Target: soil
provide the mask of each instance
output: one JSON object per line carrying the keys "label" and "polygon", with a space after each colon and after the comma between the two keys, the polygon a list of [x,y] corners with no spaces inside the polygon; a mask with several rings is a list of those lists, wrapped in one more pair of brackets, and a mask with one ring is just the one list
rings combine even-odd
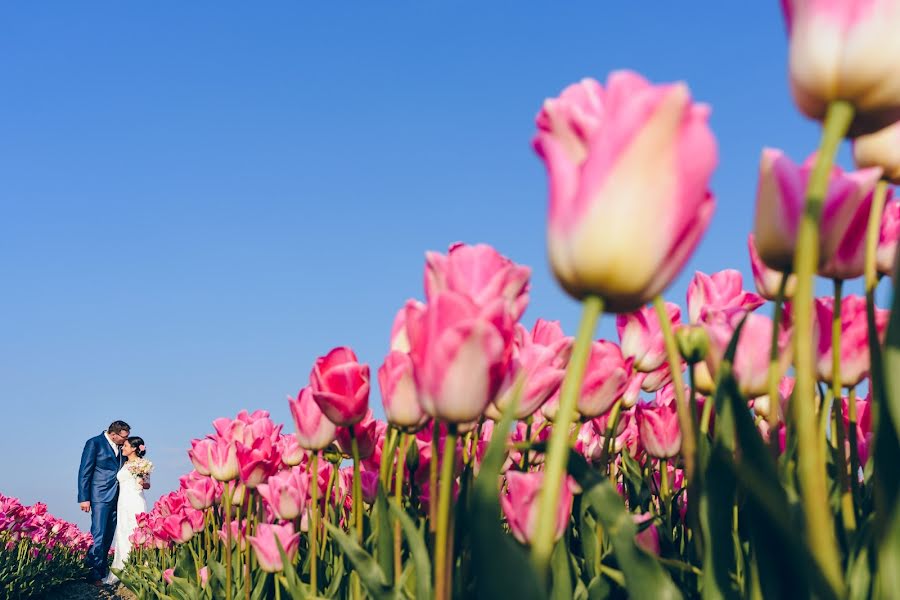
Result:
{"label": "soil", "polygon": [[49,590],[43,594],[34,598],[33,600],[94,600],[98,599],[107,600],[136,600],[136,596],[128,590],[123,585],[113,586],[104,586],[98,587],[83,581],[79,582],[70,582]]}

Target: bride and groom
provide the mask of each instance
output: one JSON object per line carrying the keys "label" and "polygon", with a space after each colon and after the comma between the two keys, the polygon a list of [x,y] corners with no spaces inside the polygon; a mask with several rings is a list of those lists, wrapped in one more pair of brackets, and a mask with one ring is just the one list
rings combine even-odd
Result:
{"label": "bride and groom", "polygon": [[131,548],[130,538],[136,526],[136,517],[147,510],[144,490],[149,488],[149,463],[141,465],[145,450],[144,442],[140,437],[130,436],[130,426],[123,421],[114,421],[105,432],[88,440],[85,444],[78,475],[78,500],[81,510],[91,514],[91,532],[94,543],[88,552],[85,563],[89,571],[88,579],[95,585],[110,584],[117,582],[116,576],[109,572],[108,558],[110,548],[114,542],[115,553],[112,567],[119,569],[123,567]]}

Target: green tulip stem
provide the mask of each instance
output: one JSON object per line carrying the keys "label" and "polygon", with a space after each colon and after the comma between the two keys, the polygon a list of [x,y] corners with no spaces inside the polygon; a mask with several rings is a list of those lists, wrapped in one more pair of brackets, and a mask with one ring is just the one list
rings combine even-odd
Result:
{"label": "green tulip stem", "polygon": [[662,297],[657,295],[653,301],[664,338],[667,360],[669,364],[676,401],[677,416],[682,434],[682,446],[681,451],[685,465],[685,473],[688,482],[694,481],[696,449],[696,435],[694,431],[694,418],[691,414],[690,407],[685,397],[684,383],[681,368],[681,358],[671,322]]}
{"label": "green tulip stem", "polygon": [[433,533],[435,532],[437,517],[437,498],[434,491],[437,487],[438,481],[438,467],[437,458],[439,451],[439,443],[440,425],[438,419],[433,419],[432,428],[431,451],[431,458],[429,461],[429,504],[428,508],[429,520],[429,530]]}
{"label": "green tulip stem", "polygon": [[[363,544],[362,511],[363,510],[361,494],[360,471],[359,445],[352,425],[347,427],[351,440],[351,447],[353,462],[352,500],[351,527],[356,528],[357,540],[361,545]],[[357,573],[353,570],[351,577],[352,599],[357,600],[362,597],[361,590],[361,582]]]}
{"label": "green tulip stem", "polygon": [[850,447],[850,484],[852,508],[854,517],[856,516],[856,501],[859,497],[858,489],[859,485],[859,471],[860,465],[858,449],[857,420],[856,393],[856,387],[849,389],[848,400],[848,429],[847,434]]}
{"label": "green tulip stem", "polygon": [[847,475],[847,467],[844,448],[845,433],[842,418],[842,383],[840,367],[841,359],[841,346],[842,324],[841,309],[843,286],[843,281],[839,279],[833,280],[834,288],[834,305],[832,323],[832,382],[831,389],[833,400],[836,429],[833,433],[838,435],[839,479],[841,486],[841,517],[846,532],[849,536],[856,531],[856,520],[850,481]]}
{"label": "green tulip stem", "polygon": [[319,525],[319,513],[318,494],[319,490],[318,481],[318,463],[319,451],[317,450],[312,453],[310,481],[311,488],[310,521],[311,525],[309,533],[310,547],[310,587],[313,595],[318,596],[317,577],[317,548]]}
{"label": "green tulip stem", "polygon": [[605,469],[613,453],[615,432],[619,421],[623,401],[620,397],[613,405],[607,417],[607,426],[603,443],[599,464]]}
{"label": "green tulip stem", "polygon": [[[412,440],[412,435],[405,433],[400,433],[399,450],[396,458],[397,462],[396,470],[397,468],[396,476],[394,480],[395,487],[394,492],[398,507],[403,508],[403,490],[405,470],[404,465],[405,458],[409,445]],[[403,566],[401,553],[402,547],[402,535],[401,526],[399,518],[395,518],[394,523],[394,578],[393,578],[395,589],[399,589],[402,578],[402,570]]]}
{"label": "green tulip stem", "polygon": [[[439,500],[437,510],[437,525],[435,543],[434,575],[436,599],[441,600],[450,599],[452,571],[448,566],[448,546],[450,542],[448,537],[450,510],[450,501],[452,496],[456,443],[458,435],[456,423],[447,423],[447,433],[441,458],[439,489],[433,488],[429,490],[430,497],[439,492]],[[436,461],[438,456],[433,455],[431,460]]]}
{"label": "green tulip stem", "polygon": [[780,380],[782,376],[779,359],[779,328],[782,318],[787,284],[790,274],[784,271],[781,275],[778,291],[776,296],[773,317],[773,324],[770,348],[770,359],[768,371],[768,387],[769,407],[767,419],[769,427],[769,443],[773,457],[777,457],[780,451],[780,438],[778,431],[781,421],[779,414],[781,410],[781,401],[779,387]]}
{"label": "green tulip stem", "polygon": [[815,357],[813,342],[813,306],[814,280],[819,263],[819,232],[824,200],[827,193],[830,173],[838,147],[848,130],[854,115],[854,107],[846,101],[833,101],[829,106],[823,127],[822,140],[807,187],[805,208],[798,229],[793,271],[797,276],[796,289],[793,300],[795,366],[796,384],[791,404],[798,443],[798,473],[808,545],[824,575],[838,596],[842,596],[844,588],[832,514],[829,506],[826,480],[824,447],[816,426]]}
{"label": "green tulip stem", "polygon": [[670,484],[668,474],[668,460],[664,458],[659,460],[660,482],[659,494],[660,502],[660,509],[664,511],[668,515],[667,501],[670,494]]}
{"label": "green tulip stem", "polygon": [[[878,338],[875,317],[875,292],[879,279],[876,267],[876,255],[881,223],[888,189],[888,182],[882,179],[877,183],[874,193],[867,228],[865,247],[865,263],[864,274],[868,338],[868,346],[871,366],[869,382],[870,390],[870,397],[876,404],[883,401],[881,397],[883,385],[883,374],[881,345]],[[879,410],[872,410],[872,427],[873,431],[878,431],[877,421]]]}
{"label": "green tulip stem", "polygon": [[584,299],[581,321],[560,393],[559,406],[548,444],[545,462],[545,473],[540,492],[538,518],[535,528],[532,544],[532,558],[542,579],[546,575],[553,548],[557,509],[568,459],[569,447],[569,431],[574,419],[577,400],[580,394],[585,371],[590,354],[593,335],[600,315],[603,309],[603,300],[595,296],[589,296]]}
{"label": "green tulip stem", "polygon": [[226,531],[226,543],[225,547],[226,561],[226,587],[225,585],[226,600],[232,600],[232,545],[231,510],[231,482],[224,482],[223,499],[224,508],[223,517],[223,521]]}

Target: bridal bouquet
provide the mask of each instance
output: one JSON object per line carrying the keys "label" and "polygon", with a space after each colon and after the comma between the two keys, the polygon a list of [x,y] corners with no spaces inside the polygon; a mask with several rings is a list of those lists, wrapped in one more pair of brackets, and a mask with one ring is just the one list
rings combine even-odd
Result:
{"label": "bridal bouquet", "polygon": [[153,470],[153,463],[146,459],[140,458],[127,463],[126,467],[131,474],[136,478],[145,480]]}

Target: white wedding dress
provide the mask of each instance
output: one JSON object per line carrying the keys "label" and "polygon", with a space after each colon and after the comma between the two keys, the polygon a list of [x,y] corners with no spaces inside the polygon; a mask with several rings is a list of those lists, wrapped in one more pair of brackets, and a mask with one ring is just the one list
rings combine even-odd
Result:
{"label": "white wedding dress", "polygon": [[[112,568],[122,569],[132,548],[130,538],[137,525],[136,515],[146,512],[147,506],[141,481],[129,472],[124,465],[118,472],[116,477],[119,484],[119,492],[117,506],[117,524],[113,540],[114,556]],[[111,571],[103,583],[113,584],[118,583],[118,579]]]}

